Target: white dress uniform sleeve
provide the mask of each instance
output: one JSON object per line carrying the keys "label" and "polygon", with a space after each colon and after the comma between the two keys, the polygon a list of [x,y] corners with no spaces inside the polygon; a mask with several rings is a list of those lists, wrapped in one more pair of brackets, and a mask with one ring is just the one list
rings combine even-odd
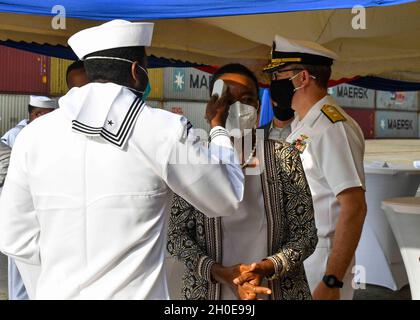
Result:
{"label": "white dress uniform sleeve", "polygon": [[333,191],[335,196],[347,189],[354,187],[364,187],[363,157],[364,151],[364,141],[358,141],[357,136],[346,130],[345,125],[341,122],[335,124],[327,129],[313,146],[317,161],[328,184]]}
{"label": "white dress uniform sleeve", "polygon": [[28,179],[26,171],[26,154],[25,150],[26,142],[21,133],[17,139],[12,152],[7,176],[0,200],[0,250],[5,254],[11,257],[29,264],[40,264],[39,245],[39,240],[40,228],[28,183]]}
{"label": "white dress uniform sleeve", "polygon": [[11,128],[1,139],[1,141],[7,145],[12,148],[14,146],[15,140],[20,131],[20,129],[16,128]]}
{"label": "white dress uniform sleeve", "polygon": [[239,204],[242,200],[244,191],[244,176],[236,154],[226,130],[221,127],[215,127],[210,132],[211,141],[208,149],[201,143],[194,141],[194,130],[191,129],[185,142],[177,141],[171,151],[169,158],[171,159],[168,163],[166,170],[166,182],[171,189],[177,194],[183,198],[200,211],[210,217],[227,216],[233,214],[237,209]]}

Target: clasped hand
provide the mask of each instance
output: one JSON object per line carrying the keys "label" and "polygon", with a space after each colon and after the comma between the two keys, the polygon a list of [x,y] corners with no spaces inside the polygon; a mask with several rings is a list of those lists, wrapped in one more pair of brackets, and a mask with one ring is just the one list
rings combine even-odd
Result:
{"label": "clasped hand", "polygon": [[272,293],[269,288],[261,286],[261,283],[264,277],[268,276],[267,269],[263,262],[259,263],[245,264],[238,264],[230,267],[226,267],[219,264],[215,264],[212,269],[213,278],[218,282],[231,287],[239,299],[244,300],[255,300],[259,299],[257,295],[262,294],[268,295]]}

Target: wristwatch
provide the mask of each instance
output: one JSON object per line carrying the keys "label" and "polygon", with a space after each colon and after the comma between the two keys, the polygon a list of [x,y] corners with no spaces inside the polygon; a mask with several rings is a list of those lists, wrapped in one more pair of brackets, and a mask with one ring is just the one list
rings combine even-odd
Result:
{"label": "wristwatch", "polygon": [[326,286],[330,288],[342,288],[343,286],[343,282],[339,281],[334,275],[324,275],[322,279]]}

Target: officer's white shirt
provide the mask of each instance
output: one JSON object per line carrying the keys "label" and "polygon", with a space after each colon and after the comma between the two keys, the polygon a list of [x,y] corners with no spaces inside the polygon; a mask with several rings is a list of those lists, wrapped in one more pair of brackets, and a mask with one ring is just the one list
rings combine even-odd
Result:
{"label": "officer's white shirt", "polygon": [[229,215],[235,212],[243,196],[243,174],[238,164],[170,164],[175,155],[187,154],[192,163],[205,163],[203,159],[210,156],[218,162],[217,147],[222,145],[226,157],[233,158],[234,152],[228,137],[221,135],[214,138],[208,150],[184,137],[188,129],[184,118],[166,111],[143,106],[126,145],[122,150],[98,137],[91,137],[72,131],[72,119],[93,109],[93,114],[102,113],[104,109],[117,110],[125,107],[120,101],[131,101],[136,97],[129,89],[112,84],[91,83],[81,88],[74,88],[61,100],[59,109],[35,120],[19,134],[13,149],[7,178],[0,201],[0,248],[3,253],[23,262],[41,266],[41,273],[37,281],[35,299],[168,299],[164,260],[166,241],[166,219],[168,215],[173,191],[210,217]]}
{"label": "officer's white shirt", "polygon": [[27,126],[28,124],[28,119],[23,119],[13,128],[11,129],[7,132],[1,137],[1,141],[7,145],[12,148],[15,142],[16,138],[23,128]]}
{"label": "officer's white shirt", "polygon": [[[299,138],[305,136],[309,138],[302,140],[307,144],[300,156],[312,194],[314,206],[316,223],[319,238],[333,238],[340,210],[340,206],[336,196],[347,188],[358,187],[365,188],[365,180],[363,163],[364,151],[364,138],[361,130],[357,123],[336,104],[331,96],[327,95],[314,105],[302,120],[297,115],[292,123],[292,132],[286,141],[293,144]],[[324,105],[333,105],[345,117],[347,121],[332,122],[321,110]]]}

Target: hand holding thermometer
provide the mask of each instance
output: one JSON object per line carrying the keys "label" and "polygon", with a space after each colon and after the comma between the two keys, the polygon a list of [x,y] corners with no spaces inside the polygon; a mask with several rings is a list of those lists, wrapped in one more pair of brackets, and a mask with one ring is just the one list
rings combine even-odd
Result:
{"label": "hand holding thermometer", "polygon": [[205,117],[209,123],[211,128],[216,126],[220,126],[225,127],[226,119],[228,115],[232,97],[229,93],[228,86],[223,80],[219,79],[214,82],[211,98],[207,105]]}

